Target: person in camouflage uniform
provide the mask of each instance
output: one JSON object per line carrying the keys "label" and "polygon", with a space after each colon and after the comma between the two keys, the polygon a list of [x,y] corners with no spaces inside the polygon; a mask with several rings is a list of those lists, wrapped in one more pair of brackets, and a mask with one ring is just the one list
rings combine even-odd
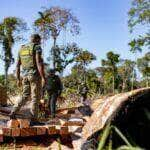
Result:
{"label": "person in camouflage uniform", "polygon": [[42,56],[42,50],[40,45],[41,39],[39,35],[37,34],[33,34],[31,37],[31,43],[24,45],[21,46],[18,56],[17,67],[17,76],[18,84],[19,86],[21,82],[20,73],[20,68],[22,68],[22,88],[23,86],[22,96],[18,103],[15,105],[10,115],[10,118],[15,118],[15,114],[20,110],[22,106],[26,104],[26,103],[29,99],[31,96],[31,108],[30,113],[31,111],[32,119],[33,121],[37,120],[38,116],[38,104],[40,100],[39,95],[39,90],[38,85],[40,85],[41,80],[42,82],[42,86],[46,85],[45,84],[45,78],[43,61]]}
{"label": "person in camouflage uniform", "polygon": [[49,71],[48,69],[48,77],[46,79],[47,82],[46,87],[46,91],[48,95],[48,107],[50,111],[51,115],[51,118],[55,118],[56,110],[56,105],[57,99],[61,94],[63,87],[62,83],[58,75],[55,75],[55,71],[54,69],[50,69]]}

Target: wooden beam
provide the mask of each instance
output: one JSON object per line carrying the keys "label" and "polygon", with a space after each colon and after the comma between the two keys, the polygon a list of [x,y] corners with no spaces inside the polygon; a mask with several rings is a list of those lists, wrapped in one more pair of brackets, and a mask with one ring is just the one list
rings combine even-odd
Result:
{"label": "wooden beam", "polygon": [[37,135],[43,135],[47,134],[47,128],[44,126],[35,126],[33,127],[37,128]]}
{"label": "wooden beam", "polygon": [[21,135],[22,137],[31,136],[36,136],[37,134],[37,128],[35,127],[31,127],[29,128],[21,128]]}
{"label": "wooden beam", "polygon": [[46,125],[47,130],[47,134],[52,135],[58,134],[59,132],[56,128],[55,126],[51,125],[47,126]]}
{"label": "wooden beam", "polygon": [[7,127],[12,128],[17,128],[21,125],[20,124],[17,119],[12,119],[7,122]]}
{"label": "wooden beam", "polygon": [[3,130],[1,128],[0,131],[0,142],[1,144],[4,140],[3,134]]}
{"label": "wooden beam", "polygon": [[20,133],[20,128],[12,128],[11,131],[11,136],[14,137],[19,137],[21,132]]}
{"label": "wooden beam", "polygon": [[69,130],[67,126],[62,126],[60,130],[60,135],[68,135],[69,134]]}
{"label": "wooden beam", "polygon": [[30,121],[27,119],[18,119],[19,125],[20,123],[20,128],[29,128],[30,124]]}
{"label": "wooden beam", "polygon": [[2,128],[3,134],[5,136],[11,136],[11,129],[7,127],[3,127],[5,128]]}

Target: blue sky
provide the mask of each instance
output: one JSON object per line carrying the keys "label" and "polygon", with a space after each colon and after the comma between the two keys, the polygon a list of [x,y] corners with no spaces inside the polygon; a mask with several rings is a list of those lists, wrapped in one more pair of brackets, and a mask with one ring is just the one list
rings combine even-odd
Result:
{"label": "blue sky", "polygon": [[[33,21],[38,17],[38,11],[42,10],[42,7],[60,6],[61,7],[72,9],[72,11],[78,18],[80,20],[81,32],[80,36],[74,37],[67,36],[66,41],[64,38],[60,38],[58,42],[61,44],[68,42],[75,42],[81,47],[87,49],[92,52],[97,56],[97,61],[93,62],[90,67],[100,66],[100,62],[102,58],[105,58],[107,52],[111,50],[115,51],[115,52],[120,54],[122,58],[128,58],[133,60],[137,57],[141,56],[145,53],[139,54],[132,54],[129,50],[128,43],[131,38],[127,25],[128,17],[127,13],[130,7],[131,0],[0,0],[0,21],[5,17],[11,16],[15,16],[23,19],[27,22],[29,27],[32,28]],[[46,57],[52,44],[50,40],[45,44],[48,45],[44,47],[44,57]],[[17,43],[13,48],[13,53],[16,58],[19,47],[21,43]],[[3,64],[0,60],[0,74],[3,73]],[[11,71],[14,70],[15,64],[10,68],[9,72],[13,72]],[[67,74],[69,72],[69,68],[66,71]],[[31,35],[28,32],[27,36]]]}

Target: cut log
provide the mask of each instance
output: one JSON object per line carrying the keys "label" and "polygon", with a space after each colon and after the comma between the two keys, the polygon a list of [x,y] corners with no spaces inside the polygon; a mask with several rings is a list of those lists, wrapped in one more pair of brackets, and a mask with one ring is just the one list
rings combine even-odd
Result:
{"label": "cut log", "polygon": [[75,112],[75,110],[74,109],[70,110],[72,109],[68,110],[68,114],[74,114]]}
{"label": "cut log", "polygon": [[83,128],[82,137],[85,140],[89,138],[92,135],[98,131],[99,131],[104,128],[105,124],[106,126],[107,121],[112,120],[116,114],[125,103],[126,102],[128,101],[132,102],[138,99],[138,97],[141,97],[142,100],[142,96],[147,95],[149,95],[150,91],[150,87],[148,88],[143,88],[139,89],[124,93],[121,93],[110,97],[106,97],[103,101],[103,103],[99,104],[100,105],[95,107],[97,107],[93,114],[92,115],[88,120],[88,121]]}
{"label": "cut log", "polygon": [[62,126],[69,120],[67,119],[59,119]]}
{"label": "cut log", "polygon": [[5,136],[11,136],[11,129],[6,127],[7,128],[2,128],[3,134]]}
{"label": "cut log", "polygon": [[68,110],[63,110],[65,111],[62,111],[58,114],[67,114],[68,112]]}
{"label": "cut log", "polygon": [[61,125],[64,126],[83,126],[84,124],[84,120],[81,118],[75,117],[77,118],[64,119],[60,119]]}
{"label": "cut log", "polygon": [[67,126],[62,126],[60,130],[60,135],[68,135],[69,134],[69,130]]}
{"label": "cut log", "polygon": [[69,132],[70,133],[74,133],[76,134],[74,135],[81,134],[82,130],[82,127],[80,126],[68,126]]}
{"label": "cut log", "polygon": [[31,127],[29,128],[23,128],[19,129],[21,130],[21,135],[22,137],[31,136],[36,136],[37,134],[37,128],[35,127]]}
{"label": "cut log", "polygon": [[47,131],[47,128],[44,126],[35,126],[33,127],[37,128],[37,135],[45,135]]}
{"label": "cut log", "polygon": [[83,118],[83,115],[81,114],[71,114],[71,117],[70,115],[69,119],[72,118]]}
{"label": "cut log", "polygon": [[58,118],[55,118],[51,119],[48,121],[47,122],[48,125],[61,125],[60,119]]}
{"label": "cut log", "polygon": [[30,121],[27,119],[18,119],[18,121],[20,124],[20,128],[29,128],[30,124]]}
{"label": "cut log", "polygon": [[7,127],[12,128],[18,128],[20,125],[17,119],[12,119],[7,122]]}
{"label": "cut log", "polygon": [[79,121],[68,121],[64,123],[63,126],[84,126],[84,123]]}
{"label": "cut log", "polygon": [[54,135],[59,133],[59,132],[56,128],[55,126],[46,126],[47,130],[47,133],[50,135]]}
{"label": "cut log", "polygon": [[71,114],[56,114],[57,117],[63,119],[67,119],[71,117]]}
{"label": "cut log", "polygon": [[60,134],[61,126],[62,125],[55,125],[56,131],[57,129],[57,134]]}
{"label": "cut log", "polygon": [[12,128],[11,131],[11,136],[15,137],[19,137],[20,135],[20,128]]}
{"label": "cut log", "polygon": [[0,86],[0,105],[7,105],[7,91],[6,87],[5,87],[1,85]]}
{"label": "cut log", "polygon": [[2,143],[4,141],[3,136],[3,131],[4,130],[0,129],[0,143]]}

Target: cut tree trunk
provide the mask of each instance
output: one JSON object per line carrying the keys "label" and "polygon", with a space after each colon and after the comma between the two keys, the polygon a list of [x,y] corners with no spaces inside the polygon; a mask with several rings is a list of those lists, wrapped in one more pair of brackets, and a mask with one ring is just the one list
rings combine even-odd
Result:
{"label": "cut tree trunk", "polygon": [[0,85],[0,105],[6,105],[7,103],[7,90],[4,86]]}

